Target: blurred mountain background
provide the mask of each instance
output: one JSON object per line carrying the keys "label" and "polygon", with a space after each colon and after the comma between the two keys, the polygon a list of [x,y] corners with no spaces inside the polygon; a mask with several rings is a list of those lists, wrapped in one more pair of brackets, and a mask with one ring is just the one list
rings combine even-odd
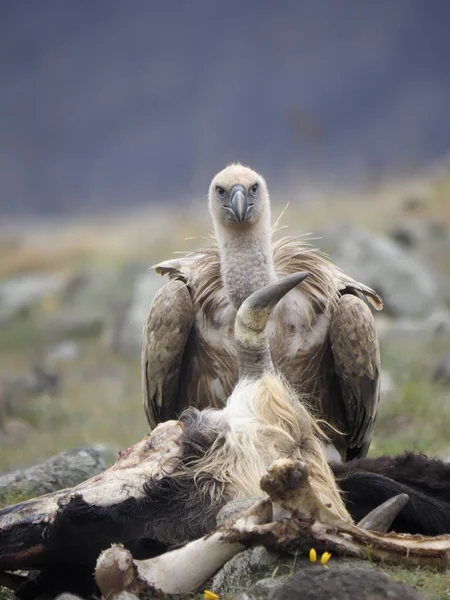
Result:
{"label": "blurred mountain background", "polygon": [[211,176],[228,162],[239,159],[264,173],[272,188],[328,182],[354,186],[375,182],[387,174],[409,173],[447,155],[450,149],[450,35],[450,3],[446,0],[313,0],[226,0],[155,1],[141,0],[13,0],[0,3],[0,216],[83,214],[115,208],[186,201],[194,195],[204,197]]}

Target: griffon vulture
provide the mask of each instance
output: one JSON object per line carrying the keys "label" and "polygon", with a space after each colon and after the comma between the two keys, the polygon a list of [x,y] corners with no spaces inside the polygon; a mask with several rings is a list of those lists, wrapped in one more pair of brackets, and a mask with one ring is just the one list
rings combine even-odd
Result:
{"label": "griffon vulture", "polygon": [[275,367],[299,393],[305,394],[316,416],[332,426],[326,429],[332,443],[329,449],[332,457],[340,456],[343,461],[366,456],[370,445],[379,402],[380,364],[379,346],[373,316],[366,303],[358,296],[363,295],[378,309],[382,309],[382,301],[375,291],[346,275],[304,240],[290,237],[273,242],[268,188],[263,177],[251,169],[239,164],[231,164],[215,176],[209,188],[209,210],[214,224],[215,238],[208,247],[180,258],[160,263],[153,268],[161,275],[168,274],[170,281],[158,291],[150,307],[143,332],[142,365],[143,403],[151,429],[159,422],[178,417],[186,406],[207,407],[222,407],[239,379],[234,332],[236,312],[244,300],[257,290],[281,277],[301,271],[310,273],[303,285],[289,293],[274,310],[267,328],[271,356]]}

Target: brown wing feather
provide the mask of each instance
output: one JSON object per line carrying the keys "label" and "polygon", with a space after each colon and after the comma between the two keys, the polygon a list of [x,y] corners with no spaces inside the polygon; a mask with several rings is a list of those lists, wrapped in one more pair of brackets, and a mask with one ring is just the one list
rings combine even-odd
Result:
{"label": "brown wing feather", "polygon": [[144,328],[141,361],[141,367],[143,402],[144,408],[151,430],[160,422],[174,418],[174,408],[177,398],[179,374],[187,339],[191,330],[194,318],[194,312],[193,305],[189,291],[185,283],[179,280],[172,280],[160,289],[154,298],[149,310]]}
{"label": "brown wing feather", "polygon": [[347,459],[367,454],[371,440],[379,403],[380,363],[380,354],[378,340],[373,316],[367,305],[357,297],[346,293],[339,300],[330,324],[330,340],[336,374],[340,382],[343,404],[342,409],[349,427],[349,436],[346,440],[349,450],[347,454]]}

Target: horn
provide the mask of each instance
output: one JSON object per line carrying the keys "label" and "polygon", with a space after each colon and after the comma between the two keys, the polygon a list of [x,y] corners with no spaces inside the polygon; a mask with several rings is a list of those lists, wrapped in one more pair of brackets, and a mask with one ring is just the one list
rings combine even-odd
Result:
{"label": "horn", "polygon": [[387,533],[392,523],[396,517],[409,500],[408,494],[402,493],[391,498],[377,507],[365,516],[357,525],[361,529],[369,530],[381,533]]}
{"label": "horn", "polygon": [[247,377],[257,379],[265,372],[273,369],[265,329],[268,320],[274,308],[281,299],[308,276],[308,272],[299,272],[267,285],[247,298],[237,312],[235,323],[235,336],[240,378]]}

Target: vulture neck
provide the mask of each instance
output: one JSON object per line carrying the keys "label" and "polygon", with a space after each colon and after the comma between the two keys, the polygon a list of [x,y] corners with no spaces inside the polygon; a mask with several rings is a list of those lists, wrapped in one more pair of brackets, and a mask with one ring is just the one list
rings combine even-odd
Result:
{"label": "vulture neck", "polygon": [[270,220],[265,223],[260,223],[244,230],[234,229],[216,231],[216,236],[218,240],[220,251],[221,274],[225,290],[227,295],[237,310],[249,296],[266,285],[275,281],[276,277],[272,252]]}

